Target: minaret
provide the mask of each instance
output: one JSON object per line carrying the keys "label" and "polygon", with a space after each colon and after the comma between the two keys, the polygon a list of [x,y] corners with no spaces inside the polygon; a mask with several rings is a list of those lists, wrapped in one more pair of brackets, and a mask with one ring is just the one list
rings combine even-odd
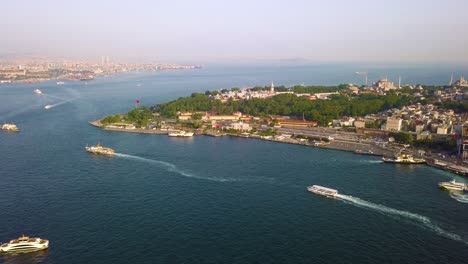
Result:
{"label": "minaret", "polygon": [[401,86],[401,76],[399,76],[398,81],[398,87],[400,90]]}
{"label": "minaret", "polygon": [[451,86],[453,83],[453,74],[452,72],[449,85]]}
{"label": "minaret", "polygon": [[272,93],[276,92],[274,90],[274,84],[272,81],[270,91]]}

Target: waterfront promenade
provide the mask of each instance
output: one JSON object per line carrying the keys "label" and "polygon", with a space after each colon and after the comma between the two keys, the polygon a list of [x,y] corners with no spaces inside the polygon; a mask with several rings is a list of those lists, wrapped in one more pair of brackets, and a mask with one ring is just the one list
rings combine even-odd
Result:
{"label": "waterfront promenade", "polygon": [[[290,137],[276,136],[277,137],[270,136],[248,135],[228,133],[222,133],[216,130],[209,130],[197,135],[214,136],[229,136],[271,141],[281,143],[323,148],[352,152],[361,155],[387,156],[391,156],[396,154],[403,150],[411,153],[415,156],[420,156],[417,149],[403,149],[400,147],[391,146],[371,140],[365,140],[355,133],[347,132],[339,132],[335,130],[327,128],[299,129],[293,128],[279,128],[278,131],[285,133],[290,133],[301,134],[307,136],[316,137],[333,138],[328,142],[311,142]],[[426,164],[430,166],[464,176],[468,176],[468,165],[444,156],[440,155],[435,158],[430,153],[429,156],[421,156],[427,160]],[[164,129],[125,128],[121,128],[105,126],[98,120],[88,122],[89,124],[107,131],[133,133],[166,135],[171,132],[179,130],[174,128]]]}

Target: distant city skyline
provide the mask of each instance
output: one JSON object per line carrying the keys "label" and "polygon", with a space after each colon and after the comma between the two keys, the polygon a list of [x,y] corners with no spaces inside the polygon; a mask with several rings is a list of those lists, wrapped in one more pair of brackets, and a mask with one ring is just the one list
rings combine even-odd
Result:
{"label": "distant city skyline", "polygon": [[118,60],[135,60],[186,63],[246,63],[283,62],[287,63],[328,62],[445,63],[468,64],[468,36],[465,32],[468,24],[461,12],[468,10],[468,1],[459,0],[437,1],[433,0],[425,1],[374,1],[370,0],[288,1],[179,1],[175,2],[142,0],[128,1],[93,1],[87,0],[71,2],[53,0],[35,1],[20,0],[2,3],[2,15],[0,19],[0,55],[11,54],[37,54],[53,56],[94,58],[98,62],[103,56]]}

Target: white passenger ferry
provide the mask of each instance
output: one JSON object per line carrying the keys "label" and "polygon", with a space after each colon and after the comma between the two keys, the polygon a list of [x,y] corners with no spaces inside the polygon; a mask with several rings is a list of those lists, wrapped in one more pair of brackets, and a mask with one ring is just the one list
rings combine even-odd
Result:
{"label": "white passenger ferry", "polygon": [[438,184],[440,188],[443,188],[448,190],[457,191],[464,191],[468,190],[468,186],[466,184],[459,182],[457,182],[454,180],[447,182],[441,182]]}
{"label": "white passenger ferry", "polygon": [[192,137],[194,133],[193,132],[177,131],[178,132],[174,132],[168,133],[169,138],[170,137]]}
{"label": "white passenger ferry", "polygon": [[1,128],[3,130],[14,132],[19,132],[19,131],[18,127],[14,124],[10,123],[6,123],[2,125]]}
{"label": "white passenger ferry", "polygon": [[23,235],[17,239],[13,240],[12,239],[9,243],[5,243],[1,245],[0,246],[0,252],[16,252],[33,251],[47,249],[49,245],[49,241],[45,239],[37,238],[31,238],[27,236]]}
{"label": "white passenger ferry", "polygon": [[84,148],[88,151],[87,152],[94,154],[107,155],[111,156],[115,154],[115,151],[111,148],[101,146],[98,142],[98,144],[94,146],[87,146]]}
{"label": "white passenger ferry", "polygon": [[328,188],[321,186],[317,185],[307,186],[307,190],[313,193],[333,198],[337,196],[338,195],[338,191],[334,189]]}
{"label": "white passenger ferry", "polygon": [[410,164],[422,164],[426,162],[424,159],[420,158],[414,158],[412,155],[408,154],[399,154],[401,155],[397,155],[394,157],[383,157],[382,160],[387,163],[391,163]]}

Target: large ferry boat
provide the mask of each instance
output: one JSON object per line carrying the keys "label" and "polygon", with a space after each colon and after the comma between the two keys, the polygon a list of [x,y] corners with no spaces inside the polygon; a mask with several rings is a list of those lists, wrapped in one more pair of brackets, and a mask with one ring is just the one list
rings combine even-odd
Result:
{"label": "large ferry boat", "polygon": [[1,129],[4,130],[14,132],[19,132],[19,131],[18,127],[14,124],[13,124],[6,123],[2,125]]}
{"label": "large ferry boat", "polygon": [[447,182],[441,182],[437,185],[441,188],[448,189],[446,190],[461,191],[466,191],[468,190],[468,186],[465,184],[460,182],[456,182],[455,179],[454,180]]}
{"label": "large ferry boat", "polygon": [[178,132],[174,132],[168,133],[168,136],[173,137],[192,137],[194,133],[193,132],[177,131]]}
{"label": "large ferry boat", "polygon": [[383,157],[382,159],[384,162],[391,163],[413,164],[421,164],[426,162],[424,159],[420,158],[414,158],[412,155],[408,154],[400,154],[393,157]]}
{"label": "large ferry boat", "polygon": [[88,146],[85,147],[88,152],[91,153],[96,154],[107,155],[111,156],[115,153],[113,149],[101,146],[100,144],[96,144],[98,145],[88,147]]}
{"label": "large ferry boat", "polygon": [[313,193],[324,196],[334,198],[338,195],[338,191],[334,189],[329,188],[317,185],[307,186],[307,190]]}
{"label": "large ferry boat", "polygon": [[40,89],[36,89],[33,91],[37,94],[42,94],[42,91]]}
{"label": "large ferry boat", "polygon": [[31,238],[27,236],[23,235],[17,239],[13,240],[12,239],[9,243],[5,243],[1,245],[0,246],[0,252],[16,252],[33,251],[47,249],[49,245],[49,241],[45,239],[37,238]]}

